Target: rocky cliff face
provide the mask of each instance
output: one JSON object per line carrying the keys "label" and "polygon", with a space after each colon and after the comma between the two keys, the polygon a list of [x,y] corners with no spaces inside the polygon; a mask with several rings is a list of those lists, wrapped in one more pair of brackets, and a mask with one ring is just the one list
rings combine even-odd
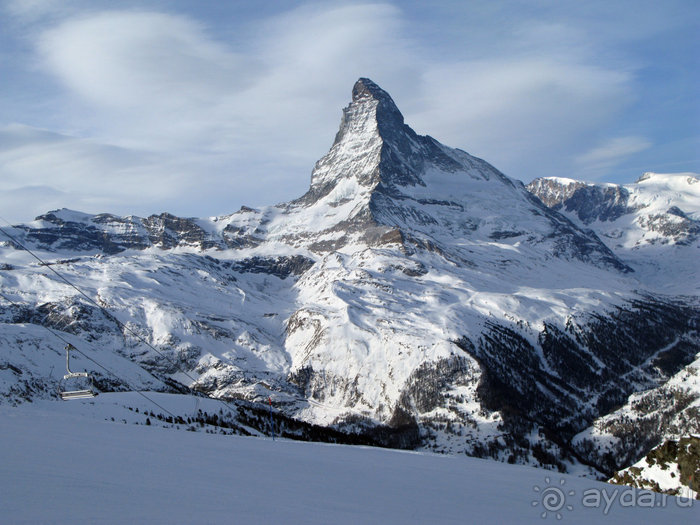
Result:
{"label": "rocky cliff face", "polygon": [[[582,462],[607,472],[611,465],[580,448],[574,437],[640,390],[660,387],[696,358],[700,317],[695,299],[648,290],[636,259],[623,258],[577,217],[560,214],[486,162],[412,131],[388,94],[368,79],[358,80],[331,149],[314,167],[308,192],[295,201],[210,219],[182,219],[165,214],[144,219],[57,211],[15,228],[16,240],[37,251],[120,320],[142,333],[160,352],[154,353],[124,331],[104,322],[98,309],[77,317],[83,298],[8,241],[0,248],[6,265],[0,272],[4,294],[12,303],[2,303],[3,335],[10,352],[5,370],[21,370],[26,396],[31,397],[29,377],[50,385],[54,349],[40,350],[45,309],[64,312],[56,329],[72,334],[77,344],[93,341],[102,356],[120,355],[119,367],[140,385],[126,363],[216,397],[262,400],[271,395],[287,416],[351,431],[392,428],[391,443],[583,471]],[[609,220],[638,204],[620,193]],[[19,385],[13,372],[5,385]],[[43,358],[34,360],[33,347]]]}
{"label": "rocky cliff face", "polygon": [[212,238],[194,219],[181,218],[165,213],[144,218],[134,217],[118,217],[110,214],[90,215],[64,209],[47,213],[36,218],[34,222],[28,225],[18,225],[16,233],[20,238],[42,250],[60,252],[64,251],[93,253],[98,252],[109,255],[119,253],[129,249],[140,250],[155,247],[165,250],[180,246],[186,246],[201,249],[224,246],[221,240]]}

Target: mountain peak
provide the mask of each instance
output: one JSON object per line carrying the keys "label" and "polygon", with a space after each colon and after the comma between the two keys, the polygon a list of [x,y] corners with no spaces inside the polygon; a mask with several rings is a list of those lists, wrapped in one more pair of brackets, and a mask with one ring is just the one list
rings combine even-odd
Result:
{"label": "mountain peak", "polygon": [[352,99],[348,106],[344,108],[339,130],[328,154],[318,161],[312,174],[311,189],[300,200],[309,204],[329,194],[341,180],[351,180],[360,187],[367,189],[376,187],[382,178],[380,165],[390,143],[395,150],[397,144],[401,144],[401,148],[410,152],[410,147],[406,144],[408,136],[416,135],[404,122],[404,118],[389,94],[371,80],[363,77],[354,84],[352,91]]}
{"label": "mountain peak", "polygon": [[353,85],[351,107],[363,107],[367,105],[371,106],[374,111],[371,112],[380,128],[387,124],[394,127],[402,128],[404,124],[404,118],[390,95],[369,78],[362,77]]}
{"label": "mountain peak", "polygon": [[358,80],[353,87],[352,94],[352,98],[353,102],[359,101],[366,98],[372,98],[379,101],[387,99],[393,103],[393,101],[388,93],[378,86],[378,85],[368,78],[361,77]]}

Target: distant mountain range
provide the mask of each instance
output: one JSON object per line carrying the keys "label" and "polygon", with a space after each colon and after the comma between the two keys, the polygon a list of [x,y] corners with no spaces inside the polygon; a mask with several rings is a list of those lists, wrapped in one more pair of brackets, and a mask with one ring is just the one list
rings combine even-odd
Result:
{"label": "distant mountain range", "polygon": [[[228,216],[194,219],[162,214],[144,218],[55,210],[14,228],[1,245],[0,391],[7,403],[52,396],[62,367],[61,344],[39,325],[51,327],[115,373],[113,378],[85,358],[75,364],[92,371],[102,389],[190,389],[229,400],[263,401],[270,397],[283,416],[346,433],[369,435],[390,445],[472,455],[606,477],[632,464],[664,440],[700,432],[700,387],[695,379],[700,362],[699,307],[700,185],[695,174],[647,174],[631,185],[591,184],[564,179],[537,179],[526,187],[482,160],[412,131],[389,95],[369,79],[358,79],[331,149],[314,167],[308,192],[294,201],[258,209],[244,208]],[[19,246],[26,246],[96,303],[91,302]]]}
{"label": "distant mountain range", "polygon": [[666,174],[646,173],[633,184],[622,185],[585,183],[563,178],[541,178],[530,183],[527,188],[552,209],[561,213],[583,228],[593,230],[618,257],[634,268],[645,287],[654,287],[665,293],[698,294],[700,290],[700,271],[697,263],[700,232],[700,216],[697,211],[700,192],[700,180],[693,173]]}

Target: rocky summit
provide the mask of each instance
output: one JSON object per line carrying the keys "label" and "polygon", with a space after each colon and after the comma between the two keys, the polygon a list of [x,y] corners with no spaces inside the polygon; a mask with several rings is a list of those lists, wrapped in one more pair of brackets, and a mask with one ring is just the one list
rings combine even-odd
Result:
{"label": "rocky summit", "polygon": [[[389,94],[363,77],[354,86],[331,149],[313,168],[309,190],[294,201],[257,209],[245,208],[226,216],[195,219],[162,214],[144,218],[57,210],[12,228],[2,244],[0,319],[0,393],[9,404],[54,395],[63,346],[45,328],[56,331],[113,374],[82,358],[76,364],[92,373],[101,389],[186,389],[233,401],[258,402],[271,398],[284,418],[342,434],[367,437],[372,443],[471,455],[609,477],[673,436],[699,431],[700,386],[692,378],[700,365],[697,259],[700,197],[694,176],[650,176],[629,187],[597,186],[562,179],[537,181],[527,187],[478,158],[412,131]],[[649,403],[640,417],[658,418],[633,443],[624,439],[626,426],[605,425],[630,413],[640,392],[681,396],[683,404]]]}

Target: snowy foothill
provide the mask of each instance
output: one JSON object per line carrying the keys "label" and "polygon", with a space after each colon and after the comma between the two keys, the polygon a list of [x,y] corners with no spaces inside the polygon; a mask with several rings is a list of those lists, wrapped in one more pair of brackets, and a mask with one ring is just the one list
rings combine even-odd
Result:
{"label": "snowy foothill", "polygon": [[[602,521],[607,524],[694,523],[700,519],[700,506],[695,502],[527,467],[465,457],[259,438],[208,434],[140,424],[135,412],[123,408],[148,404],[134,393],[101,395],[90,401],[59,402],[44,401],[15,408],[3,405],[0,410],[3,426],[0,435],[0,516],[4,523],[274,523],[337,524],[544,523],[543,519],[570,524]],[[184,410],[214,401],[183,396],[149,393],[164,408]]]}

